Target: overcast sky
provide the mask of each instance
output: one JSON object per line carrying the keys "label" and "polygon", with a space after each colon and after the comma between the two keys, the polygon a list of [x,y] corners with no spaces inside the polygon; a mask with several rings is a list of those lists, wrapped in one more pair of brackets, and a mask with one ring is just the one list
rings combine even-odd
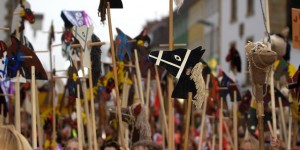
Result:
{"label": "overcast sky", "polygon": [[[116,34],[115,27],[118,27],[131,37],[134,37],[140,33],[147,20],[151,21],[156,20],[168,15],[169,9],[169,0],[123,0],[123,9],[112,9],[111,13],[113,29],[113,33]],[[101,41],[109,42],[109,38],[107,20],[105,24],[101,24],[97,9],[99,5],[100,0],[28,0],[31,5],[31,9],[36,13],[42,13],[44,16],[43,27],[43,31],[49,30],[51,22],[53,19],[55,30],[58,31],[62,31],[63,26],[63,22],[60,16],[61,10],[85,10],[92,19],[95,28],[94,33],[100,37]],[[36,38],[33,37],[33,33],[29,24],[26,22],[25,29],[26,27],[25,33],[34,46],[35,50],[46,50],[47,46],[47,42],[48,34],[38,32]],[[62,69],[65,67],[61,64],[65,61],[61,55],[61,46],[53,49],[55,57],[55,65],[56,69]],[[49,53],[40,53],[38,55],[43,64],[46,69],[49,69]],[[61,34],[57,34],[55,43],[60,43]]]}

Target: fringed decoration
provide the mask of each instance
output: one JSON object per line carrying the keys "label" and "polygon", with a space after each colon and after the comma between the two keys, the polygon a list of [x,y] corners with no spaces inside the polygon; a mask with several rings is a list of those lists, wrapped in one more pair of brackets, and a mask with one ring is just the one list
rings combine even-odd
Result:
{"label": "fringed decoration", "polygon": [[193,104],[197,107],[195,108],[200,109],[206,96],[205,85],[205,83],[202,75],[202,71],[204,67],[202,63],[200,62],[198,63],[197,63],[193,69],[192,68],[190,79],[192,79],[195,83],[195,84],[197,91],[195,96],[194,97]]}
{"label": "fringed decoration", "polygon": [[[101,75],[101,47],[99,46],[93,46],[91,50],[91,55],[90,53],[91,58],[91,62],[92,74],[93,85],[95,85],[96,86],[99,79]],[[92,42],[100,42],[99,36],[98,38],[94,33],[92,36]]]}
{"label": "fringed decoration", "polygon": [[146,113],[146,109],[145,106],[142,106],[142,109],[139,115],[137,116],[135,126],[139,131],[140,135],[139,140],[150,140],[151,138],[151,130],[150,125],[148,121],[148,117]]}
{"label": "fringed decoration", "polygon": [[98,15],[101,19],[101,22],[104,22],[106,19],[106,12],[107,4],[107,0],[100,0],[100,3],[98,9]]}

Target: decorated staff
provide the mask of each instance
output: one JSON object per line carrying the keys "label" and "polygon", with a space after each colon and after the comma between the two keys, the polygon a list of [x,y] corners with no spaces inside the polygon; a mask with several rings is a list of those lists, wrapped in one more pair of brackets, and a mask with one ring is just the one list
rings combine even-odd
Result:
{"label": "decorated staff", "polygon": [[[110,4],[111,3],[107,2],[107,7],[104,8],[107,8],[107,12],[108,22],[109,29],[110,41],[112,57],[113,68],[114,80],[116,85],[119,85],[118,82],[117,67],[116,69],[115,50],[113,40],[112,26],[111,19],[110,8]],[[121,104],[119,94],[119,87],[117,86],[115,87],[116,93],[116,97],[117,111],[117,115],[119,126],[119,135],[122,135],[120,136],[121,146],[124,147],[125,145],[124,140],[123,127],[122,123],[121,108]]]}
{"label": "decorated staff", "polygon": [[202,63],[200,61],[201,57],[205,51],[200,47],[193,50],[185,49],[178,49],[171,51],[152,51],[149,55],[149,60],[159,66],[162,66],[179,80],[173,91],[172,96],[174,98],[188,99],[188,92],[193,92],[193,102],[195,106],[196,106],[199,110],[203,102],[203,98],[205,90],[205,84],[203,78],[195,78],[195,76],[199,77],[199,75],[202,77],[201,71],[203,67],[201,67]]}
{"label": "decorated staff", "polygon": [[259,42],[255,43],[249,42],[245,47],[246,52],[250,66],[249,67],[252,79],[252,86],[254,87],[253,92],[257,102],[257,106],[258,122],[259,135],[260,149],[264,149],[264,136],[263,117],[264,113],[263,100],[263,86],[266,81],[270,78],[270,70],[273,64],[277,58],[277,54],[273,51],[268,49],[268,47],[264,44]]}
{"label": "decorated staff", "polygon": [[[23,0],[20,0],[18,6],[15,8],[12,21],[12,27],[10,28],[11,32],[11,34],[15,36],[18,40],[25,42],[26,43],[22,43],[28,47],[32,47],[30,48],[33,49],[32,45],[26,40],[27,38],[22,36],[22,33],[25,27],[24,24],[25,20],[26,20],[31,24],[33,24],[35,22],[35,18],[33,13],[31,10],[30,5],[27,1]],[[17,72],[15,83],[15,102],[16,100],[15,107],[15,122],[16,130],[20,132],[21,132],[21,129],[20,124],[21,126],[20,117],[20,82],[25,82],[21,79],[20,81],[19,74],[21,73]]]}
{"label": "decorated staff", "polygon": [[[87,127],[88,135],[88,141],[89,147],[92,147],[92,140],[94,149],[97,147],[96,126],[95,120],[94,99],[93,88],[96,87],[101,74],[101,51],[100,46],[106,44],[103,42],[101,42],[99,38],[93,33],[93,29],[94,30],[92,21],[88,14],[84,11],[69,11],[63,10],[61,16],[65,23],[65,30],[62,36],[63,50],[63,54],[71,61],[73,61],[74,66],[78,68],[79,63],[82,71],[83,75],[85,75],[84,71],[84,67],[89,68],[89,84],[90,88],[89,92],[91,101],[91,117],[90,117],[87,97],[84,93],[84,109],[87,116],[87,126],[91,126],[92,128]],[[86,82],[84,79],[82,82],[84,92],[86,88]]]}
{"label": "decorated staff", "polygon": [[[192,98],[194,104],[199,110],[203,102],[205,95],[205,85],[204,81],[202,77],[202,72],[203,67],[200,61],[201,57],[205,50],[202,49],[202,47],[198,47],[193,50],[185,49],[178,49],[170,51],[162,51],[164,50],[150,52],[149,57],[150,61],[156,65],[164,67],[168,72],[174,76],[179,80],[172,93],[170,97],[175,98],[188,99],[188,92],[192,92]],[[172,124],[173,123],[169,124],[169,138],[172,136]],[[171,119],[173,111],[169,112],[169,118]],[[168,85],[173,84],[172,80],[168,80]],[[199,76],[201,78],[194,78]],[[169,139],[169,144],[170,144],[171,140]],[[170,89],[167,90],[171,93]],[[173,103],[169,101],[169,103]],[[170,109],[171,105],[169,108]]]}

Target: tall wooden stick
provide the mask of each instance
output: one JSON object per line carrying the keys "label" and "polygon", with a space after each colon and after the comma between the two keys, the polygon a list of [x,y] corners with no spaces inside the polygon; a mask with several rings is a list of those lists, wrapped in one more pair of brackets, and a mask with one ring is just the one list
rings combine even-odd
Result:
{"label": "tall wooden stick", "polygon": [[128,96],[127,98],[128,94],[128,85],[126,81],[128,80],[128,73],[126,70],[125,75],[125,82],[123,84],[122,101],[121,102],[122,105],[121,106],[126,108],[128,104]]}
{"label": "tall wooden stick", "polygon": [[[166,143],[165,145],[166,141],[165,143],[166,140],[165,135],[166,135],[166,131],[165,133],[166,129],[167,128],[163,127],[164,126],[164,122],[162,121],[161,120],[162,125],[161,124],[162,128],[162,140],[163,138],[162,148],[165,150],[166,148],[165,149]],[[163,120],[163,115],[162,118]],[[162,112],[161,113],[162,115]]]}
{"label": "tall wooden stick", "polygon": [[160,106],[162,114],[163,119],[162,123],[163,121],[163,128],[166,130],[164,130],[167,136],[168,134],[168,130],[167,119],[165,109],[163,98],[163,94],[162,93],[160,79],[158,73],[157,68],[158,67],[154,66],[155,67],[156,79],[157,88],[159,96]]}
{"label": "tall wooden stick", "polygon": [[289,112],[289,126],[288,133],[287,148],[288,150],[291,149],[291,141],[292,133],[291,135],[292,127],[292,114],[290,110]]}
{"label": "tall wooden stick", "polygon": [[[277,138],[277,134],[275,133],[277,133],[276,116],[275,101],[274,84],[274,74],[273,67],[272,67],[270,75],[270,84],[271,100],[272,116],[272,121],[273,129],[275,134],[275,138]],[[266,20],[267,32],[270,33],[270,26],[269,9],[269,0],[264,1],[267,3],[265,3],[266,11]],[[268,48],[271,49],[271,46],[269,42],[268,44]]]}
{"label": "tall wooden stick", "polygon": [[89,85],[90,91],[91,107],[91,111],[92,125],[92,129],[93,143],[94,149],[98,149],[98,142],[96,134],[96,128],[95,113],[94,98],[93,89],[92,74],[91,62],[89,62],[88,75],[89,73]]}
{"label": "tall wooden stick", "polygon": [[213,134],[212,143],[212,150],[215,150],[215,146],[216,136],[217,135]]}
{"label": "tall wooden stick", "polygon": [[31,106],[32,110],[31,117],[32,121],[31,119],[32,127],[32,134],[31,132],[32,138],[32,145],[33,149],[37,149],[37,137],[36,132],[37,132],[36,128],[37,130],[36,122],[37,118],[36,120],[36,100],[35,85],[36,87],[35,80],[35,66],[31,66]]}
{"label": "tall wooden stick", "polygon": [[133,74],[133,79],[134,83],[133,81],[134,85],[134,89],[135,95],[136,100],[142,101],[139,99],[141,99],[140,96],[140,94],[138,86],[138,82],[137,78],[135,74]]}
{"label": "tall wooden stick", "polygon": [[238,134],[237,130],[238,126],[237,121],[238,117],[237,119],[237,95],[236,91],[234,91],[234,95],[233,110],[233,127],[234,133],[233,131],[234,135],[233,134],[234,138],[234,150],[238,150]]}
{"label": "tall wooden stick", "polygon": [[288,139],[287,138],[287,134],[286,123],[284,115],[283,105],[282,104],[282,100],[280,96],[279,99],[280,113],[281,119],[283,131],[283,136],[285,140],[285,143],[287,143]]}
{"label": "tall wooden stick", "polygon": [[78,138],[78,140],[80,140],[84,143],[82,143],[84,147],[86,145],[85,141],[85,137],[83,125],[82,118],[81,113],[82,115],[81,111],[81,107],[80,96],[80,87],[78,83],[77,85],[77,99],[79,100],[80,106],[80,112],[79,110],[80,114],[81,115],[77,116],[80,120],[80,124],[77,125],[78,131],[80,129],[82,134],[81,138]]}
{"label": "tall wooden stick", "polygon": [[20,109],[21,105],[20,107],[20,74],[18,70],[17,72],[15,86],[15,125],[16,129],[20,134],[21,132],[21,124]]}
{"label": "tall wooden stick", "polygon": [[[90,119],[89,107],[88,103],[87,96],[85,93],[85,92],[87,88],[86,84],[86,80],[85,79],[81,81],[82,83],[82,89],[84,92],[83,96],[84,100],[84,110],[86,117],[87,123],[86,121],[87,129],[88,143],[88,147],[91,148],[92,148],[92,132],[93,126]],[[80,65],[82,66],[80,66],[82,71],[82,75],[85,76],[84,68],[83,63],[83,48],[81,48],[80,51],[80,63],[81,61]]]}
{"label": "tall wooden stick", "polygon": [[269,129],[270,132],[272,137],[275,137],[275,133],[273,131],[270,121],[267,121],[267,122]]}
{"label": "tall wooden stick", "polygon": [[0,125],[1,127],[4,123],[4,117],[5,119],[4,114],[4,107],[5,106],[1,105],[1,110],[0,121]]}
{"label": "tall wooden stick", "polygon": [[135,58],[135,62],[136,72],[138,84],[139,92],[141,103],[143,105],[145,104],[143,91],[142,82],[140,69],[139,65],[139,61],[137,51],[138,50],[134,49]]}
{"label": "tall wooden stick", "polygon": [[[226,135],[229,139],[229,144],[232,146],[234,146],[233,140],[229,130],[229,128],[228,126],[225,121],[224,124]],[[223,120],[224,122],[224,117],[223,116]]]}
{"label": "tall wooden stick", "polygon": [[[41,123],[40,114],[40,109],[39,102],[37,102],[36,107],[36,111],[37,123],[38,137],[39,149],[42,150],[43,150],[43,135],[44,135]],[[39,100],[38,97],[38,87],[39,86],[35,85],[36,95],[35,95],[37,100]]]}
{"label": "tall wooden stick", "polygon": [[219,120],[219,150],[222,150],[223,146],[222,148],[223,145],[222,144],[223,139],[222,141],[223,135],[223,130],[222,129],[223,125],[222,127],[223,117],[223,98],[221,98],[220,105]]}
{"label": "tall wooden stick", "polygon": [[[115,85],[116,85],[115,88],[116,94],[117,110],[118,122],[120,135],[123,135],[123,130],[121,114],[121,108],[119,96],[119,92],[117,71],[116,64],[115,55],[115,51],[113,39],[112,28],[111,17],[110,8],[110,4],[111,3],[107,2],[107,14],[109,30],[110,40],[111,50],[112,56],[113,70]],[[120,138],[122,148],[123,147],[125,146],[124,140],[124,137],[122,136]]]}
{"label": "tall wooden stick", "polygon": [[259,139],[259,148],[260,150],[264,150],[264,123],[263,118],[264,114],[263,95],[263,89],[261,85],[255,85],[255,89],[257,106],[257,113],[258,123]]}
{"label": "tall wooden stick", "polygon": [[207,98],[209,93],[208,92],[210,77],[209,73],[207,76],[205,88],[206,88],[206,93],[207,95],[205,97],[202,111],[201,126],[200,132],[200,136],[198,146],[199,149],[201,147],[203,139],[204,134],[205,136],[204,129],[206,116],[207,102]]}
{"label": "tall wooden stick", "polygon": [[184,150],[188,150],[188,146],[189,134],[190,121],[191,107],[192,96],[192,92],[189,92],[188,95],[188,104],[186,114],[186,118],[185,131],[184,146]]}
{"label": "tall wooden stick", "polygon": [[53,127],[52,134],[52,142],[56,143],[56,138],[57,134],[56,129],[56,112],[55,95],[55,81],[53,77],[53,69],[52,54],[52,50],[50,47],[49,51],[50,67],[51,74],[50,75],[50,102],[52,99],[52,113],[53,117],[52,126]]}
{"label": "tall wooden stick", "polygon": [[77,127],[78,134],[78,138],[79,150],[83,150],[83,140],[82,142],[83,137],[81,136],[83,136],[83,132],[81,126],[81,122],[82,124],[81,119],[81,108],[80,99],[78,98],[76,98],[76,104],[77,120],[77,125],[78,129]]}
{"label": "tall wooden stick", "polygon": [[271,76],[270,79],[271,80],[270,83],[271,100],[272,116],[272,120],[273,130],[275,131],[272,131],[276,134],[274,135],[276,139],[277,137],[277,126],[276,115],[275,100],[274,85],[274,74],[273,67],[272,67],[270,75]]}
{"label": "tall wooden stick", "polygon": [[[128,105],[128,94],[129,90],[128,89],[128,85],[126,81],[128,80],[128,73],[126,70],[125,75],[125,82],[123,82],[122,98],[121,105],[122,107],[126,108]],[[125,131],[124,135],[125,137],[124,139],[126,147],[130,146],[128,145],[129,143],[129,133],[128,124],[124,122],[123,123],[124,128],[125,126],[124,133]]]}
{"label": "tall wooden stick", "polygon": [[147,78],[146,93],[146,113],[148,117],[149,115],[149,109],[150,105],[149,107],[150,99],[150,95],[151,85],[150,87],[151,81],[151,72],[149,68],[147,71]]}
{"label": "tall wooden stick", "polygon": [[[173,150],[174,148],[174,114],[174,110],[173,106],[174,100],[175,99],[171,98],[171,93],[173,89],[173,77],[169,76],[168,79],[168,106],[169,128],[168,135],[169,141],[168,139],[169,149]],[[169,0],[169,50],[172,50],[174,47],[174,41],[173,24],[173,0]]]}

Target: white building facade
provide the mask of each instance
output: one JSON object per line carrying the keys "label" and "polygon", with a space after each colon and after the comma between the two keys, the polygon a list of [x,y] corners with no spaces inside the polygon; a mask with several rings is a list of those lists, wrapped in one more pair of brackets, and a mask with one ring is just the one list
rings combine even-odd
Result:
{"label": "white building facade", "polygon": [[239,52],[241,57],[242,65],[242,72],[237,75],[236,79],[239,83],[241,85],[247,82],[247,78],[249,78],[248,73],[247,59],[245,53],[244,47],[247,41],[258,41],[263,39],[265,33],[265,29],[263,20],[263,16],[260,4],[260,1],[256,0],[220,0],[221,7],[220,12],[220,17],[221,22],[220,27],[220,39],[219,60],[221,68],[226,72],[230,74],[230,67],[228,62],[226,62],[226,57],[229,51],[230,47],[234,44],[236,48]]}

